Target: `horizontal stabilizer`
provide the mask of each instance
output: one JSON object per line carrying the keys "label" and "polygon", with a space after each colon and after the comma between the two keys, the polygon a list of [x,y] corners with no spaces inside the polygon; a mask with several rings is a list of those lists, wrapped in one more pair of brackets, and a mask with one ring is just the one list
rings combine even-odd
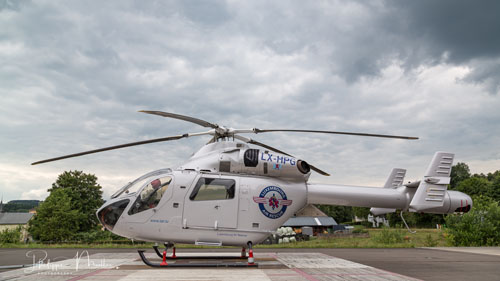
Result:
{"label": "horizontal stabilizer", "polygon": [[385,214],[392,213],[396,212],[396,209],[384,208],[371,208],[370,211],[374,216],[384,215]]}
{"label": "horizontal stabilizer", "polygon": [[442,207],[444,203],[444,199],[446,192],[447,186],[450,182],[450,175],[453,162],[454,154],[443,152],[436,152],[425,174],[424,178],[421,182],[410,204],[410,208],[411,208],[418,212],[431,208]]}

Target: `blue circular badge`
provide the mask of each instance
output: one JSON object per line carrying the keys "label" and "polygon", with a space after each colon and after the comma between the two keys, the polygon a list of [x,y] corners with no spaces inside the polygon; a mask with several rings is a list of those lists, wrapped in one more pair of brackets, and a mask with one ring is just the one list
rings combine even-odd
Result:
{"label": "blue circular badge", "polygon": [[285,212],[288,206],[292,204],[292,200],[288,200],[285,192],[280,188],[276,186],[266,186],[261,192],[258,197],[253,197],[254,202],[259,204],[259,209],[261,210],[262,214],[271,219],[277,219],[281,217]]}

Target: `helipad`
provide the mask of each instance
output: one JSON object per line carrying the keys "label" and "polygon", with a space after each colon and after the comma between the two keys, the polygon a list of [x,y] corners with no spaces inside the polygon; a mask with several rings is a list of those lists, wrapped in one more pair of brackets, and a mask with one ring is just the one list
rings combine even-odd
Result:
{"label": "helipad", "polygon": [[[320,253],[256,253],[255,258],[260,267],[256,268],[152,268],[143,264],[136,253],[125,253],[118,255],[114,253],[103,253],[88,255],[84,252],[80,252],[72,258],[55,262],[46,261],[42,264],[36,264],[31,267],[7,271],[0,274],[0,280],[104,280],[108,281],[119,280],[131,280],[135,281],[146,280],[277,280],[293,281],[297,280],[419,280],[416,279]],[[153,253],[146,253],[148,259],[159,261],[158,257]],[[211,255],[207,253],[186,253],[186,255]],[[212,253],[218,256],[225,253]]]}

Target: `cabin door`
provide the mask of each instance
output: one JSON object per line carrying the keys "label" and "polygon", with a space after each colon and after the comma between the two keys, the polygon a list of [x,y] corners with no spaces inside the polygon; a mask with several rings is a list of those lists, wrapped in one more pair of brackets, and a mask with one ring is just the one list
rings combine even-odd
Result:
{"label": "cabin door", "polygon": [[185,198],[183,214],[183,227],[202,227],[218,229],[221,228],[236,228],[238,215],[238,185],[239,181],[238,177],[202,175],[198,179],[191,187]]}

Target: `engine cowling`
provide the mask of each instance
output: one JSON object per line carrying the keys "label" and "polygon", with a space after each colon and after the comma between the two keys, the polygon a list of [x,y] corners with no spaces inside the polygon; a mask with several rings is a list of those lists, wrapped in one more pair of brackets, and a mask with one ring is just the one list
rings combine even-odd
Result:
{"label": "engine cowling", "polygon": [[217,142],[205,146],[192,156],[190,161],[178,168],[182,170],[194,170],[202,172],[219,173],[235,173],[255,175],[305,180],[311,175],[311,169],[308,163],[291,156],[271,151],[251,148],[246,144],[230,142]]}
{"label": "engine cowling", "polygon": [[295,178],[299,177],[301,178],[310,173],[310,166],[305,161],[286,155],[271,151],[266,151],[258,149],[248,149],[241,152],[242,161],[241,170],[240,172],[259,175],[272,176],[290,178]]}
{"label": "engine cowling", "polygon": [[310,173],[311,169],[308,163],[290,156],[275,152],[248,148],[250,149],[236,151],[229,153],[221,153],[219,161],[219,171],[221,172],[242,173],[247,174],[287,178],[302,178],[307,177]]}

